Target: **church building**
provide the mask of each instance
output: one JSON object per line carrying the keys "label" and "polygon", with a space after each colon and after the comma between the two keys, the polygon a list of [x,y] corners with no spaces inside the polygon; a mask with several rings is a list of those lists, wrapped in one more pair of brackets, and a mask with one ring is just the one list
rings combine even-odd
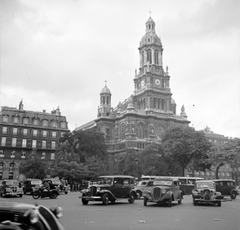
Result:
{"label": "church building", "polygon": [[111,102],[111,92],[106,84],[100,93],[100,104],[98,107],[98,113],[96,119],[75,129],[75,131],[89,129],[93,128],[105,134],[105,139],[108,146],[108,151],[110,155],[109,168],[110,173],[116,172],[117,165],[122,154],[126,154],[127,150],[132,149],[136,151],[144,149],[148,144],[155,145],[157,149],[161,142],[161,135],[167,128],[173,125],[179,125],[188,126],[189,122],[183,105],[179,116],[177,113],[176,103],[172,97],[170,86],[170,76],[168,71],[168,67],[163,68],[163,47],[160,38],[156,33],[155,28],[155,23],[150,16],[146,23],[146,31],[140,42],[139,52],[140,64],[139,71],[135,70],[135,75],[133,80],[134,84],[134,92],[125,100],[119,103],[116,107],[112,107]]}

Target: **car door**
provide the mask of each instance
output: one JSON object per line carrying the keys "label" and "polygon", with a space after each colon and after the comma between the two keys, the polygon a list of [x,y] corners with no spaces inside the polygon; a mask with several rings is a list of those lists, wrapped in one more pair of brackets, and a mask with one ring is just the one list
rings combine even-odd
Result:
{"label": "car door", "polygon": [[114,178],[112,187],[111,191],[116,198],[120,198],[122,197],[123,189],[123,179],[121,178]]}

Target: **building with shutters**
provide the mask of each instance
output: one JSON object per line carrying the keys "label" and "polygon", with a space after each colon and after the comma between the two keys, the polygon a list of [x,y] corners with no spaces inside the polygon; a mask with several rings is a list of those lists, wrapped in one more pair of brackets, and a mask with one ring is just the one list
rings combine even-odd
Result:
{"label": "building with shutters", "polygon": [[21,101],[18,108],[14,108],[6,106],[1,106],[0,121],[0,180],[5,179],[15,179],[19,178],[19,165],[29,157],[32,152],[36,153],[43,161],[51,161],[55,159],[55,153],[58,142],[58,140],[64,133],[69,132],[66,117],[61,115],[59,107],[48,114],[44,109],[42,112],[24,110],[22,101]]}

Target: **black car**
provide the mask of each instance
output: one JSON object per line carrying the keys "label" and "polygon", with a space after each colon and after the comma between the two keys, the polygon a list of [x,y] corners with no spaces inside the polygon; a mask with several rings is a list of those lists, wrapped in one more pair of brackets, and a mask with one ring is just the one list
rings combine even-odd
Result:
{"label": "black car", "polygon": [[192,191],[193,205],[204,204],[216,204],[220,207],[221,206],[221,202],[223,198],[223,197],[221,193],[216,191],[216,185],[214,181],[210,180],[200,180],[195,182],[194,188]]}
{"label": "black car", "polygon": [[23,188],[24,194],[30,193],[31,195],[32,193],[35,189],[37,187],[38,187],[42,185],[42,180],[38,179],[26,179],[28,180],[24,181],[24,186]]}
{"label": "black car", "polygon": [[40,205],[35,205],[22,203],[10,202],[1,202],[0,209],[0,230],[6,229],[13,230],[51,230],[64,230],[64,228],[58,219],[62,216],[62,211],[61,207],[56,207],[49,209],[44,206]]}
{"label": "black car", "polygon": [[216,191],[221,192],[222,195],[225,196],[231,196],[229,197],[233,200],[236,199],[237,195],[239,195],[238,192],[236,185],[234,180],[230,179],[215,179],[214,181],[216,185]]}
{"label": "black car", "polygon": [[89,201],[100,201],[105,205],[106,205],[110,202],[114,203],[115,201],[123,199],[127,199],[129,203],[134,203],[135,199],[137,196],[136,192],[134,189],[134,177],[125,175],[111,175],[113,176],[107,175],[109,176],[100,176],[97,183],[90,185],[87,189],[81,190],[82,196],[78,197],[82,199],[82,201],[83,205],[87,205]]}

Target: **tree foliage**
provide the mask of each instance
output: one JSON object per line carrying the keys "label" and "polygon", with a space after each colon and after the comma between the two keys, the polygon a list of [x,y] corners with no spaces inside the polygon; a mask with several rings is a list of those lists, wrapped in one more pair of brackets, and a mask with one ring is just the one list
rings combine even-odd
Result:
{"label": "tree foliage", "polygon": [[162,149],[164,156],[168,159],[173,162],[181,168],[181,175],[184,176],[184,172],[187,167],[191,167],[194,171],[194,169],[198,170],[199,169],[204,170],[211,167],[211,165],[208,161],[208,153],[211,147],[211,145],[207,139],[202,131],[196,131],[192,128],[188,127],[176,126],[168,129],[164,134],[162,138]]}
{"label": "tree foliage", "polygon": [[212,164],[215,168],[215,171],[216,179],[219,179],[219,169],[227,163],[231,163],[235,161],[239,161],[240,157],[240,139],[236,138],[237,139],[228,139],[230,140],[226,143],[222,145],[213,145],[210,152],[210,160]]}
{"label": "tree foliage", "polygon": [[19,169],[19,173],[25,175],[26,178],[30,178],[43,179],[46,177],[47,165],[42,161],[40,157],[36,157],[38,156],[34,153],[32,154],[31,154],[29,158],[25,161],[20,164]]}
{"label": "tree foliage", "polygon": [[103,133],[92,130],[85,131],[81,131],[69,133],[65,134],[60,140],[59,148],[56,153],[56,158],[54,164],[54,168],[52,171],[52,175],[57,175],[66,178],[71,181],[76,181],[85,178],[94,178],[98,176],[106,173],[106,165],[108,155]]}

